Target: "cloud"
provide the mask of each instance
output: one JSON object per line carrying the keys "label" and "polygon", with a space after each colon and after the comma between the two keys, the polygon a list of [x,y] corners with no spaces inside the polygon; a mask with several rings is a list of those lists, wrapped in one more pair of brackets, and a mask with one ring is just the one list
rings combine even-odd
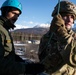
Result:
{"label": "cloud", "polygon": [[42,27],[40,28],[46,28],[50,27],[50,24],[46,23],[48,24],[41,23],[43,24],[39,24],[33,27],[38,28]]}
{"label": "cloud", "polygon": [[27,28],[40,27],[45,28],[50,27],[50,24],[48,23],[41,23],[30,21],[25,21],[21,22],[21,24],[16,23],[16,28],[15,29]]}
{"label": "cloud", "polygon": [[34,24],[34,22],[32,21],[24,21],[21,23],[26,24]]}
{"label": "cloud", "polygon": [[76,25],[76,20],[74,22]]}
{"label": "cloud", "polygon": [[27,23],[32,24],[35,22],[31,21]]}
{"label": "cloud", "polygon": [[16,24],[16,28],[15,29],[27,28],[30,28],[28,26]]}
{"label": "cloud", "polygon": [[40,26],[45,28],[50,26],[51,25],[42,23],[41,25],[40,23]]}

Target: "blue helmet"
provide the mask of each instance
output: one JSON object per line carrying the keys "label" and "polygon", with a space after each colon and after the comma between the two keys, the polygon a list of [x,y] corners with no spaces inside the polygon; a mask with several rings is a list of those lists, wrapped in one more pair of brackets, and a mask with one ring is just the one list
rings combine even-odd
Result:
{"label": "blue helmet", "polygon": [[17,0],[6,0],[2,5],[1,9],[4,7],[12,7],[17,8],[21,13],[22,11],[22,7],[21,3]]}

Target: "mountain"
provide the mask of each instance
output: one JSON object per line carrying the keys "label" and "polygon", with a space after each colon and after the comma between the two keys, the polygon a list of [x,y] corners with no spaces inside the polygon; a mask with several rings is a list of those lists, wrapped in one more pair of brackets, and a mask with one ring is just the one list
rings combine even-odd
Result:
{"label": "mountain", "polygon": [[[47,24],[43,24],[37,25],[32,28],[24,28],[16,29],[13,31],[11,32],[15,32],[22,33],[29,34],[42,35],[44,34],[49,30],[50,24],[46,23]],[[21,27],[21,26],[20,25],[20,27]]]}
{"label": "mountain", "polygon": [[39,28],[35,27],[37,28],[33,27],[35,28],[27,28],[23,29],[25,28],[21,29],[17,29],[12,32],[17,32],[30,34],[34,34],[38,35],[36,34],[40,35],[44,34],[50,29],[48,28]]}

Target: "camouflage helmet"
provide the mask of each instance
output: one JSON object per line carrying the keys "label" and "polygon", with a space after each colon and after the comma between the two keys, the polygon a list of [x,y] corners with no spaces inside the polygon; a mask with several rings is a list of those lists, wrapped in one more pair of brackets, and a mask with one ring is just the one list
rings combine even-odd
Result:
{"label": "camouflage helmet", "polygon": [[[62,14],[71,14],[75,17],[73,18],[76,19],[76,5],[71,2],[67,1],[62,1],[60,2],[60,6],[59,13]],[[54,9],[52,13],[52,16],[55,16],[57,14],[58,10],[58,4],[57,4]]]}

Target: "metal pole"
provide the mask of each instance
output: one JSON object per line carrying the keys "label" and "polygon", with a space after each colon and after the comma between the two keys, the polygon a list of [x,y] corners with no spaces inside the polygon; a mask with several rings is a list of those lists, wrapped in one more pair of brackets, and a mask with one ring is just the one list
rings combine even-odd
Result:
{"label": "metal pole", "polygon": [[58,0],[58,9],[57,16],[59,14],[60,8],[60,0]]}

